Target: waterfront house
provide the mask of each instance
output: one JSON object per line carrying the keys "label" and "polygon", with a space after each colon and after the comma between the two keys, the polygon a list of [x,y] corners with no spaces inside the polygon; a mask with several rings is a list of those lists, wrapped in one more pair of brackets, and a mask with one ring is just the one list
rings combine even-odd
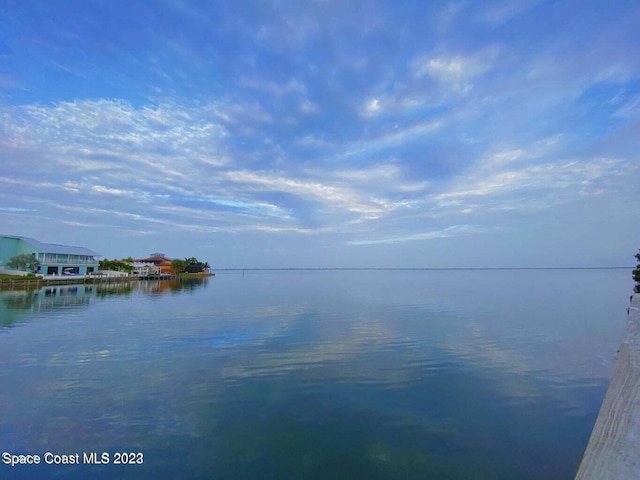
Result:
{"label": "waterfront house", "polygon": [[135,262],[131,264],[133,268],[132,274],[135,276],[144,277],[152,276],[157,275],[161,273],[161,269],[152,262]]}
{"label": "waterfront house", "polygon": [[6,268],[6,264],[12,257],[23,254],[33,255],[40,263],[40,267],[36,273],[42,275],[86,275],[97,271],[99,267],[98,259],[99,254],[85,247],[43,243],[32,238],[18,236],[0,235],[0,268]]}
{"label": "waterfront house", "polygon": [[167,258],[163,253],[153,253],[147,258],[134,260],[135,263],[148,263],[152,264],[157,267],[159,273],[173,275],[176,273],[171,266],[172,259]]}

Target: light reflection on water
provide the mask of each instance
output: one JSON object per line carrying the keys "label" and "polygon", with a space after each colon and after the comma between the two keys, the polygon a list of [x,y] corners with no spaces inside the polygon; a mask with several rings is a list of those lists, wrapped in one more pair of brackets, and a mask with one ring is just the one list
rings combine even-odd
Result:
{"label": "light reflection on water", "polygon": [[[491,478],[573,478],[612,370],[624,325],[630,282],[627,270],[587,271],[319,271],[227,273],[200,283],[155,282],[50,288],[33,292],[1,292],[0,300],[0,451],[37,454],[131,450],[145,452],[143,466],[13,467],[11,477],[108,478]],[[0,464],[0,477],[11,467]]]}

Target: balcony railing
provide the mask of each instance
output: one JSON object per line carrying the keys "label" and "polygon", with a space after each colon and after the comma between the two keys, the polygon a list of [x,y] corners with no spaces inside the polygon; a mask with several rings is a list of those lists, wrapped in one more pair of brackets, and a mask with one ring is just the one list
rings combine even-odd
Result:
{"label": "balcony railing", "polygon": [[68,255],[41,255],[37,258],[41,263],[52,264],[79,264],[83,265],[88,264],[97,264],[99,260],[97,260],[92,257],[74,256]]}

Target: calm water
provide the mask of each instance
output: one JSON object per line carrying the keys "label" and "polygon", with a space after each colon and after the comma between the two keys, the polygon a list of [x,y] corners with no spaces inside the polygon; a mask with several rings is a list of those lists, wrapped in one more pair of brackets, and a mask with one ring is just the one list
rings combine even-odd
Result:
{"label": "calm water", "polygon": [[[144,282],[132,285],[49,288],[34,292],[0,292],[0,451],[15,454],[79,454],[80,466],[9,466],[0,462],[0,478],[386,479],[572,479],[575,473],[607,386],[623,331],[632,283],[628,270],[548,271],[316,271],[221,273],[207,281],[183,284]],[[142,452],[143,465],[113,465],[115,452]],[[82,464],[83,454],[109,452],[110,464]]]}

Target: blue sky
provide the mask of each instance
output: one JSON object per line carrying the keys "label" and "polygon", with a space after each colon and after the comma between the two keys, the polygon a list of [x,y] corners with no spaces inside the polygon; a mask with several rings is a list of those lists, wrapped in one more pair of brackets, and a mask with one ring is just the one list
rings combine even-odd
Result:
{"label": "blue sky", "polygon": [[94,1],[15,1],[0,3],[0,233],[32,236],[43,242],[83,245],[109,258],[163,252],[172,257],[195,256],[218,268],[269,267],[478,267],[632,265],[640,239],[640,3],[633,1],[332,1]]}

